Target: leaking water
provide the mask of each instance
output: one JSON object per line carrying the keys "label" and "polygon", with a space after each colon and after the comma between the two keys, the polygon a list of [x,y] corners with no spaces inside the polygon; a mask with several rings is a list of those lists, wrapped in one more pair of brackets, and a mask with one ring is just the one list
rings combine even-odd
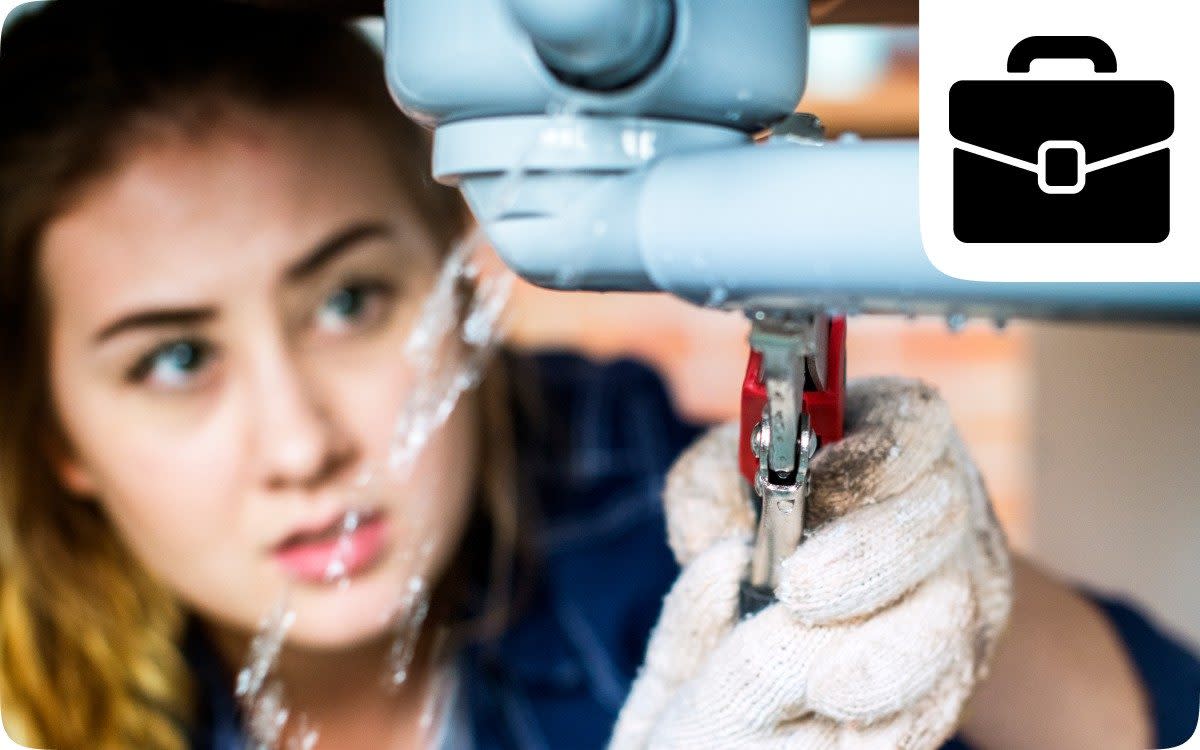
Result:
{"label": "leaking water", "polygon": [[[371,467],[356,476],[325,578],[343,590],[351,584],[346,561],[367,502],[409,476],[418,455],[437,429],[448,419],[461,395],[478,384],[487,361],[507,330],[506,313],[514,278],[507,270],[485,276],[474,257],[481,245],[482,235],[477,229],[449,254],[402,352],[405,364],[413,369],[414,384],[398,411],[385,467]],[[303,715],[295,716],[287,704],[284,686],[272,676],[284,642],[297,617],[286,592],[269,615],[265,617],[251,643],[247,660],[237,679],[236,694],[242,706],[253,750],[312,750],[320,736]],[[412,538],[425,540],[402,551],[398,563],[408,573],[392,611],[390,627],[394,639],[385,668],[392,686],[404,683],[429,611],[429,587],[423,575],[434,546],[431,520],[414,507],[407,519]],[[470,280],[475,282],[464,314],[460,314],[461,291]],[[290,724],[299,727],[285,739],[284,734]]]}
{"label": "leaking water", "polygon": [[[270,750],[277,747],[290,715],[284,699],[283,686],[272,674],[284,641],[296,618],[295,612],[291,609],[289,593],[285,591],[275,606],[260,624],[259,630],[251,641],[247,663],[237,675],[235,693],[245,717],[250,747],[254,750]],[[312,744],[316,741],[315,730],[306,728],[301,737],[312,736]]]}
{"label": "leaking water", "polygon": [[419,576],[414,576],[409,579],[405,592],[397,609],[397,616],[393,626],[394,640],[388,659],[388,668],[392,685],[398,686],[404,683],[407,679],[414,656],[420,633],[428,614],[430,603],[424,579]]}

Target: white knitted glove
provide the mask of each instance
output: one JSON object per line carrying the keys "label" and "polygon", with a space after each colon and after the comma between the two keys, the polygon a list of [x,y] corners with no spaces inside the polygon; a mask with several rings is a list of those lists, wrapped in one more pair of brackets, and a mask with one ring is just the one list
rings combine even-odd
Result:
{"label": "white knitted glove", "polygon": [[936,748],[953,733],[970,690],[983,675],[1011,606],[1009,563],[1005,545],[980,478],[935,390],[917,380],[874,377],[849,383],[846,397],[846,437],[820,449],[812,461],[804,541],[783,564],[777,603],[738,623],[738,587],[748,570],[754,519],[740,485],[736,422],[714,428],[684,452],[669,471],[664,495],[670,545],[684,569],[669,594],[648,646],[645,663],[620,714],[610,747],[614,750],[641,748]]}

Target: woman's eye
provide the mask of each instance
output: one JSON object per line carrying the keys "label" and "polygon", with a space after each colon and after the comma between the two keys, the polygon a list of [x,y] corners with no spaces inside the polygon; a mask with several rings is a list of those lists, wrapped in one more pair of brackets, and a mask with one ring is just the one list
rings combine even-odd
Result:
{"label": "woman's eye", "polygon": [[317,322],[320,327],[337,331],[364,325],[373,321],[380,316],[380,309],[385,299],[391,292],[391,286],[382,282],[364,282],[345,285],[334,292],[324,301],[317,314]]}
{"label": "woman's eye", "polygon": [[183,389],[193,384],[196,379],[211,359],[212,347],[200,341],[180,340],[171,342],[152,351],[138,362],[129,374],[130,380],[170,389]]}

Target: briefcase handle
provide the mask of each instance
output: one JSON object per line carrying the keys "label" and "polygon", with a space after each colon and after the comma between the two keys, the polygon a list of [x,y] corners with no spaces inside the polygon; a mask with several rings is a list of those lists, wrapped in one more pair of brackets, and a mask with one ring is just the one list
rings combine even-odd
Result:
{"label": "briefcase handle", "polygon": [[1098,38],[1090,36],[1031,36],[1017,43],[1010,53],[1007,65],[1008,73],[1029,73],[1032,60],[1049,58],[1060,59],[1091,59],[1095,73],[1115,73],[1117,69],[1115,54],[1107,44]]}

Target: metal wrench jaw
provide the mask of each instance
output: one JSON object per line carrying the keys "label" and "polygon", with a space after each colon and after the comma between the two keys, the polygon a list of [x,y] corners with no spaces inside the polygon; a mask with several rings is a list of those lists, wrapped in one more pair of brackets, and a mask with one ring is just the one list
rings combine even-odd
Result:
{"label": "metal wrench jaw", "polygon": [[[781,578],[781,564],[799,545],[803,533],[805,504],[809,489],[808,466],[817,444],[816,437],[810,426],[808,414],[801,412],[794,456],[794,481],[786,484],[772,483],[766,460],[761,461],[755,484],[755,491],[761,500],[759,520],[751,563],[750,576],[741,588],[740,614],[746,616],[756,613],[774,600],[774,591]],[[769,442],[769,421],[763,420],[755,431],[755,451],[762,449],[764,458]]]}
{"label": "metal wrench jaw", "polygon": [[774,591],[781,577],[781,562],[793,553],[802,538],[811,459],[821,443],[835,442],[842,437],[845,379],[845,319],[815,311],[762,309],[747,312],[752,324],[749,340],[751,352],[743,385],[739,464],[746,500],[756,513],[757,525],[753,556],[741,592],[742,615],[753,614],[774,601]]}

